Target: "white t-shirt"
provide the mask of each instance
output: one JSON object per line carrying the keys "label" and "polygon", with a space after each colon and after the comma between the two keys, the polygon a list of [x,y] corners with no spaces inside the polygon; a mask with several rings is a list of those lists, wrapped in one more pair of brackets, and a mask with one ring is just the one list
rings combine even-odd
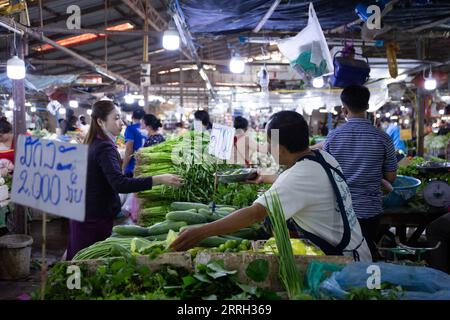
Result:
{"label": "white t-shirt", "polygon": [[[277,191],[286,219],[292,218],[303,229],[327,241],[332,245],[336,245],[341,241],[343,233],[343,223],[340,211],[332,185],[323,167],[317,162],[306,159],[299,162],[281,174],[265,195],[271,204],[270,193]],[[358,250],[361,262],[372,262],[372,257],[366,241],[362,242],[363,238],[361,229],[352,206],[350,191],[347,185],[338,174],[331,170],[342,195],[351,231],[351,240],[345,250],[352,250],[356,248],[362,243]],[[321,151],[322,156],[331,165],[337,169],[341,170],[337,161],[328,153]],[[258,198],[255,202],[267,207],[264,195]],[[344,252],[344,255],[352,256],[352,252]]]}

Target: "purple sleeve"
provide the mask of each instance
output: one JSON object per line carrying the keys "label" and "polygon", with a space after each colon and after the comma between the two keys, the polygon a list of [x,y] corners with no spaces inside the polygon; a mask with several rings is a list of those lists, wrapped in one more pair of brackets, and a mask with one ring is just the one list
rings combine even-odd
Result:
{"label": "purple sleeve", "polygon": [[117,151],[113,145],[108,143],[102,143],[98,148],[96,155],[96,160],[106,178],[113,189],[119,193],[132,193],[152,189],[152,177],[140,178],[129,178],[123,175],[121,170]]}

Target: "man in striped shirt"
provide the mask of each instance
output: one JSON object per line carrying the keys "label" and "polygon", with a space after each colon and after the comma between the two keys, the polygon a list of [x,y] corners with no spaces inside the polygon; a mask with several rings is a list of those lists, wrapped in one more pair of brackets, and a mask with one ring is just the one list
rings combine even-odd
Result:
{"label": "man in striped shirt", "polygon": [[394,145],[390,137],[385,133],[373,126],[366,116],[369,105],[370,92],[366,87],[354,85],[345,88],[341,94],[342,110],[347,119],[347,123],[330,132],[322,148],[329,153],[338,161],[346,178],[351,194],[354,209],[359,221],[362,231],[374,258],[377,256],[375,241],[379,223],[379,216],[382,212],[382,193],[381,186],[383,178],[392,183],[396,178],[397,163]]}

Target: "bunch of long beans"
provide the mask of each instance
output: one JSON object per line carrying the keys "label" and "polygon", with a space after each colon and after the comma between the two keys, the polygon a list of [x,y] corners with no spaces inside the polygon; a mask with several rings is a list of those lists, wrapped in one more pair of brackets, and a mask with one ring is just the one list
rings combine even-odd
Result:
{"label": "bunch of long beans", "polygon": [[132,237],[128,238],[116,238],[113,237],[105,239],[104,241],[97,242],[90,246],[81,250],[73,257],[72,261],[92,259],[106,258],[111,256],[111,250],[114,245],[120,245],[126,249],[131,250],[131,243]]}
{"label": "bunch of long beans", "polygon": [[266,205],[272,225],[278,251],[279,263],[280,267],[279,272],[279,276],[290,299],[294,299],[299,296],[300,297],[302,284],[299,271],[295,262],[288,229],[284,213],[279,196],[277,192],[270,192],[270,204],[266,196],[265,197]]}

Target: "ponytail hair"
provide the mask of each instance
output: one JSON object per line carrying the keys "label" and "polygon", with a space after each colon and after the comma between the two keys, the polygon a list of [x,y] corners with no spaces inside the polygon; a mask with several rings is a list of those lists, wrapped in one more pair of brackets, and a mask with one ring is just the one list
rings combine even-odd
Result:
{"label": "ponytail hair", "polygon": [[163,126],[160,120],[155,115],[151,114],[146,114],[145,116],[144,114],[143,120],[146,126],[149,127],[150,127],[155,131],[156,131]]}
{"label": "ponytail hair", "polygon": [[97,120],[100,119],[105,121],[110,113],[114,111],[116,107],[112,101],[105,100],[101,100],[94,103],[92,109],[91,120],[91,124],[86,138],[84,143],[90,145],[99,135],[103,139],[107,139],[107,137],[103,130],[99,125]]}
{"label": "ponytail hair", "polygon": [[0,134],[5,134],[12,133],[12,126],[10,122],[9,123],[6,117],[1,117],[0,120]]}

